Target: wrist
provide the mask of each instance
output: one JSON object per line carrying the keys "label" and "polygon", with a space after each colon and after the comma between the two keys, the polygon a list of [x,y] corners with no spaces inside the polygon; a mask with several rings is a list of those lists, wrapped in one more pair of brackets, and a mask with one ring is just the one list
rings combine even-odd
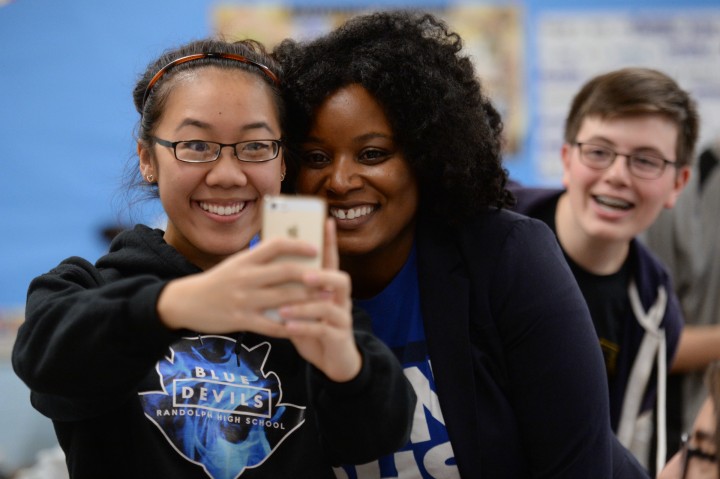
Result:
{"label": "wrist", "polygon": [[169,282],[166,286],[160,293],[157,299],[156,308],[156,313],[161,324],[172,330],[178,330],[184,328],[180,321],[181,315],[177,313],[178,305],[178,300],[183,297],[181,280],[174,280]]}
{"label": "wrist", "polygon": [[345,360],[337,362],[335,367],[325,375],[331,380],[338,383],[342,383],[351,381],[358,377],[362,369],[363,361],[362,357],[356,346],[353,343],[352,352]]}

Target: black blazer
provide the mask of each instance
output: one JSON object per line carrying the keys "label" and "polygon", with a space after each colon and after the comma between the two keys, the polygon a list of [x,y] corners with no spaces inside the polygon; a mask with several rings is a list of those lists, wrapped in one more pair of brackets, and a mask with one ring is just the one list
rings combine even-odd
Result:
{"label": "black blazer", "polygon": [[457,227],[449,228],[421,221],[417,231],[418,264],[421,304],[429,352],[444,417],[460,474],[464,478],[611,478],[615,456],[615,468],[626,468],[628,460],[634,473],[615,477],[648,477],[616,441],[610,429],[607,384],[601,352],[586,305],[552,233],[544,223],[507,211],[492,211]]}

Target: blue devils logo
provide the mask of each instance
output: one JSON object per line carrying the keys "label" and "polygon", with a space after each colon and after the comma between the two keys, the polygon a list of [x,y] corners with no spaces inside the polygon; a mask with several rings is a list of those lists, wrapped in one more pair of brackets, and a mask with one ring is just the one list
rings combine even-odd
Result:
{"label": "blue devils logo", "polygon": [[145,414],[163,433],[174,448],[189,461],[203,467],[208,476],[214,479],[233,479],[239,477],[246,468],[252,468],[262,464],[285,439],[304,422],[305,407],[282,403],[282,387],[277,375],[263,369],[271,348],[267,341],[251,348],[241,345],[236,358],[234,339],[218,336],[203,336],[202,341],[198,338],[186,338],[171,346],[169,356],[158,362],[157,367],[162,390],[139,393]]}

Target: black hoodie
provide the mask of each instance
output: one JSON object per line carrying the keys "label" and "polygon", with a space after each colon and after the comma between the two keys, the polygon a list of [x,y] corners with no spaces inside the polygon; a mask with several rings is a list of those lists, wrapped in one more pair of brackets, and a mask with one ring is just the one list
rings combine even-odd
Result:
{"label": "black hoodie", "polygon": [[393,354],[370,333],[370,319],[359,311],[354,312],[356,342],[364,359],[360,375],[348,383],[334,383],[301,358],[289,341],[251,334],[205,335],[167,330],[156,314],[156,301],[163,287],[173,279],[201,271],[163,240],[163,232],[140,225],[117,236],[108,253],[93,265],[78,256],[67,259],[50,272],[33,280],[29,288],[25,322],[20,328],[11,359],[16,373],[30,388],[33,407],[52,420],[72,478],[313,478],[334,477],[330,465],[342,463],[364,463],[401,448],[408,439],[415,402],[414,394]]}

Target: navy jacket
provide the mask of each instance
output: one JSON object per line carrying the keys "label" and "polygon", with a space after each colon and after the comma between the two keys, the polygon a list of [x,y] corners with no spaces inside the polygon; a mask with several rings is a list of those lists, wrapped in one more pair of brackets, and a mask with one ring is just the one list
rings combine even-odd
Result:
{"label": "navy jacket", "polygon": [[568,478],[649,477],[615,440],[610,428],[606,381],[602,356],[587,308],[551,230],[541,222],[507,211],[492,211],[454,229],[420,222],[417,237],[421,303],[427,340],[442,410],[462,478]]}

